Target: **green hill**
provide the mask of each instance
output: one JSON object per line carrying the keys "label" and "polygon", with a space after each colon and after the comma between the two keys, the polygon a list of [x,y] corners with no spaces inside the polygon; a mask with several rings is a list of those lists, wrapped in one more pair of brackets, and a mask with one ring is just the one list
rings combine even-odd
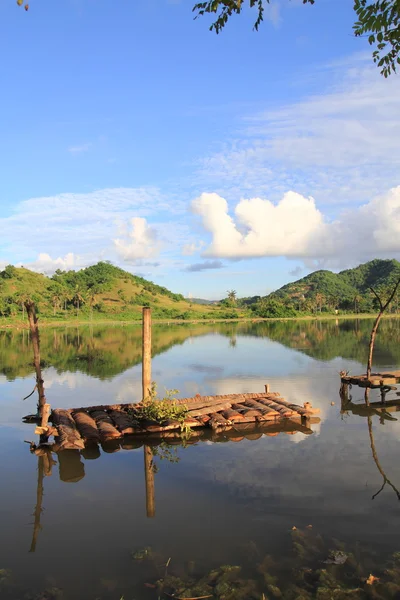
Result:
{"label": "green hill", "polygon": [[[400,277],[400,263],[396,260],[382,260],[376,259],[355,268],[336,273],[326,270],[316,271],[299,280],[285,285],[276,291],[264,297],[246,298],[242,300],[243,305],[248,306],[255,312],[261,316],[293,316],[293,311],[299,313],[334,312],[338,310],[342,312],[375,312],[378,308],[377,301],[370,289],[372,286],[384,299]],[[400,297],[399,290],[390,309],[397,310]]]}
{"label": "green hill", "polygon": [[[131,321],[140,320],[143,306],[151,306],[154,319],[179,320],[213,319],[246,317],[283,318],[305,315],[319,315],[341,313],[372,313],[377,311],[378,303],[371,291],[371,285],[385,298],[400,275],[400,263],[395,260],[380,260],[376,259],[357,267],[337,273],[325,270],[316,271],[297,281],[288,284],[265,297],[256,296],[234,300],[224,299],[220,303],[200,304],[198,299],[186,299],[180,294],[173,293],[168,289],[106,262],[102,262],[78,271],[57,272],[50,278],[22,267],[18,268],[10,265],[0,272],[0,325],[25,321],[24,310],[24,301],[30,298],[35,301],[42,321]],[[398,312],[400,289],[388,311]]]}
{"label": "green hill", "polygon": [[187,300],[182,296],[143,278],[125,271],[106,262],[100,262],[83,270],[63,272],[59,270],[50,278],[23,268],[17,268],[10,265],[0,272],[0,314],[5,322],[24,317],[23,302],[29,298],[34,299],[42,319],[63,320],[79,319],[84,320],[140,320],[143,305],[152,307],[153,318],[164,319],[224,318],[240,315],[238,310],[227,310],[218,306],[197,304]]}

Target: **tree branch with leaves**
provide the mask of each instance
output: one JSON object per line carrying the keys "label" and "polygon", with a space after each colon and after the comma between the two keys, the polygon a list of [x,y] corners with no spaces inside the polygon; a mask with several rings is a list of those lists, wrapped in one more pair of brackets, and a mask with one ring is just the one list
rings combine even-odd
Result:
{"label": "tree branch with leaves", "polygon": [[[356,20],[353,26],[353,32],[356,37],[368,37],[369,44],[376,47],[372,54],[373,60],[381,70],[382,74],[386,77],[395,72],[400,62],[400,0],[353,0],[353,9],[356,15]],[[267,4],[271,4],[271,0],[209,0],[196,3],[193,9],[196,18],[209,14],[217,17],[210,26],[210,30],[219,34],[232,16],[241,14],[245,7],[255,9],[257,14],[253,29],[258,30],[264,18],[265,9]],[[302,0],[303,4],[314,4],[316,0]]]}

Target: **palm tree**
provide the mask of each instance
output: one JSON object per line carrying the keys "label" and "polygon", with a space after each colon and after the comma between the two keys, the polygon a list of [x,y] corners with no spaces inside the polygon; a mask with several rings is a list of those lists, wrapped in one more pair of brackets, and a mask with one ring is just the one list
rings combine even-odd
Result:
{"label": "palm tree", "polygon": [[62,294],[59,290],[55,290],[52,294],[51,299],[53,307],[53,313],[54,317],[56,313],[56,307],[57,309],[62,301]]}
{"label": "palm tree", "polygon": [[25,302],[32,298],[30,298],[30,294],[25,292],[17,292],[13,297],[13,301],[15,304],[19,304],[21,305],[22,313],[22,319],[25,320]]}
{"label": "palm tree", "polygon": [[358,313],[359,311],[359,303],[361,302],[362,298],[359,294],[356,294],[354,298],[354,307],[355,313]]}
{"label": "palm tree", "polygon": [[62,290],[61,295],[61,302],[65,312],[67,309],[67,304],[71,297],[70,293],[66,288]]}
{"label": "palm tree", "polygon": [[318,307],[319,305],[319,311],[321,314],[322,308],[322,306],[325,301],[325,298],[323,294],[319,293],[317,293],[315,297],[315,300]]}
{"label": "palm tree", "polygon": [[90,317],[92,320],[93,316],[93,306],[94,304],[97,300],[97,295],[99,291],[96,286],[93,286],[87,290],[87,298],[89,302],[90,310]]}
{"label": "palm tree", "polygon": [[73,303],[77,309],[77,315],[78,317],[80,307],[85,301],[84,291],[81,288],[78,283],[75,287],[74,292],[72,299]]}
{"label": "palm tree", "polygon": [[227,293],[228,300],[233,304],[236,304],[237,294],[238,293],[234,290],[228,290]]}

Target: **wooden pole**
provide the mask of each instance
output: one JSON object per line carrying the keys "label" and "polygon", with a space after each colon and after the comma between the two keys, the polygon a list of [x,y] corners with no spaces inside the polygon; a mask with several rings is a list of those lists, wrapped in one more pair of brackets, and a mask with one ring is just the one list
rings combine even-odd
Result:
{"label": "wooden pole", "polygon": [[151,395],[151,311],[150,307],[143,307],[142,314],[143,319],[142,322],[142,395],[144,399]]}
{"label": "wooden pole", "polygon": [[144,444],[144,456],[145,474],[146,496],[146,513],[148,518],[155,518],[155,499],[154,476],[154,472],[153,455],[150,447]]}
{"label": "wooden pole", "polygon": [[38,323],[38,319],[36,315],[35,305],[33,301],[29,300],[25,302],[31,334],[34,356],[34,363],[36,374],[36,384],[38,392],[38,414],[43,417],[46,401],[44,389],[44,382],[42,378],[40,359],[40,341]]}

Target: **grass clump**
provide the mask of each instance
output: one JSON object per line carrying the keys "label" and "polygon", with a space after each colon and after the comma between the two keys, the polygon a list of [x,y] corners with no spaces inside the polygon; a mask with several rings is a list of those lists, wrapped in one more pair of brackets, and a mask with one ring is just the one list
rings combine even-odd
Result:
{"label": "grass clump", "polygon": [[182,433],[190,433],[190,428],[185,422],[188,412],[188,408],[184,405],[177,403],[174,397],[178,393],[178,390],[166,390],[164,397],[160,399],[157,395],[157,385],[153,382],[150,395],[132,410],[133,417],[140,423],[142,421],[152,421],[162,425],[169,421],[178,421]]}

